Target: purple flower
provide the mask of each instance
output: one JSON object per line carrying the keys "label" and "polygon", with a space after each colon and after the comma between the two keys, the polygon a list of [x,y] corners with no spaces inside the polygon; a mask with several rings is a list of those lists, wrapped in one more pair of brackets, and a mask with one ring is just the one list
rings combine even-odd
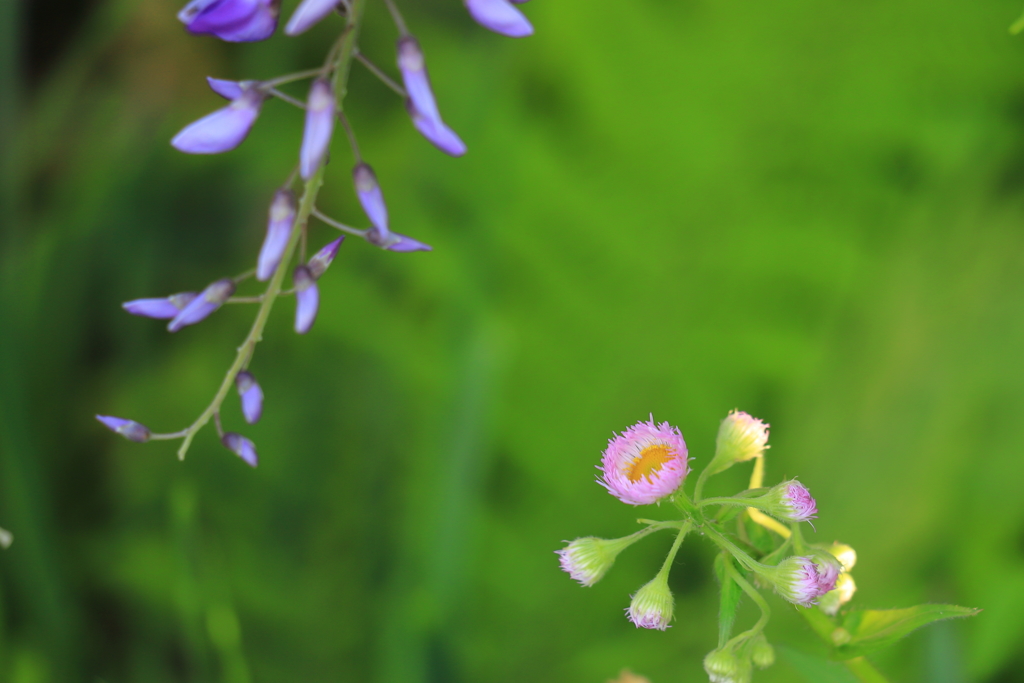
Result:
{"label": "purple flower", "polygon": [[785,517],[790,521],[800,522],[816,518],[817,514],[816,501],[810,494],[807,488],[798,482],[794,480],[782,484],[781,499],[781,505],[786,511]]}
{"label": "purple flower", "polygon": [[178,16],[189,32],[196,34],[209,34],[229,42],[250,42],[263,40],[272,36],[277,24],[279,0],[193,0],[181,10]]}
{"label": "purple flower", "polygon": [[511,37],[523,37],[532,35],[533,27],[523,14],[507,0],[465,0],[466,7],[475,21],[489,30]]}
{"label": "purple flower", "polygon": [[335,119],[335,102],[333,90],[327,80],[319,78],[313,81],[308,98],[306,112],[304,133],[300,151],[300,172],[303,179],[308,180],[318,169],[326,156],[333,131]]}
{"label": "purple flower", "polygon": [[186,326],[198,323],[203,320],[215,311],[228,300],[235,290],[235,282],[229,278],[224,278],[210,284],[175,316],[168,325],[168,331],[175,332]]}
{"label": "purple flower", "polygon": [[303,33],[328,15],[340,4],[340,0],[303,0],[295,10],[289,20],[284,30],[285,35],[294,36]]}
{"label": "purple flower", "polygon": [[111,430],[121,435],[131,441],[143,443],[149,440],[151,434],[148,428],[134,421],[113,416],[95,415],[96,419],[98,420]]}
{"label": "purple flower", "polygon": [[296,211],[296,201],[293,193],[286,189],[281,189],[275,195],[269,210],[268,226],[265,238],[259,255],[256,274],[257,280],[264,281],[269,280],[280,263],[290,236]]}
{"label": "purple flower", "polygon": [[163,298],[149,298],[133,300],[122,304],[123,309],[134,315],[158,319],[172,319],[198,295],[194,292],[182,292]]}
{"label": "purple flower", "polygon": [[382,193],[373,170],[368,164],[360,163],[353,168],[354,184],[362,207],[380,236],[387,239],[390,235],[387,210]]}
{"label": "purple flower", "polygon": [[295,270],[293,278],[297,304],[295,322],[295,331],[300,334],[305,334],[310,330],[316,318],[319,305],[319,295],[315,279],[307,267],[303,265],[298,265]]}
{"label": "purple flower", "polygon": [[333,261],[336,256],[340,246],[344,239],[343,235],[325,246],[310,258],[306,265],[307,269],[314,280],[318,280]]}
{"label": "purple flower", "polygon": [[397,252],[428,251],[433,251],[431,246],[406,236],[392,232],[385,238],[381,236],[375,228],[371,228],[366,235],[366,239],[371,243],[384,249]]}
{"label": "purple flower", "polygon": [[257,81],[248,80],[242,81],[234,81],[207,77],[209,87],[217,94],[228,100],[235,100],[242,96],[246,91],[251,89],[258,85]]}
{"label": "purple flower", "polygon": [[689,470],[687,459],[687,447],[679,429],[666,422],[656,425],[652,418],[647,422],[639,422],[610,440],[602,458],[603,476],[597,481],[614,496],[631,505],[640,505],[653,503],[675,492],[682,484]]}
{"label": "purple flower", "polygon": [[258,456],[253,442],[249,439],[237,433],[227,432],[221,438],[222,444],[227,448],[237,454],[247,464],[255,468],[258,464]]}
{"label": "purple flower", "polygon": [[240,371],[236,377],[236,387],[241,399],[241,405],[244,418],[248,424],[256,424],[262,415],[263,399],[263,392],[252,374],[247,371]]}
{"label": "purple flower", "polygon": [[171,144],[180,151],[193,154],[216,154],[234,149],[245,139],[259,114],[265,96],[263,92],[255,88],[244,89],[240,86],[241,94],[228,105],[188,125],[172,139]]}
{"label": "purple flower", "polygon": [[460,156],[466,153],[466,145],[441,119],[431,87],[425,64],[423,53],[416,39],[410,36],[405,36],[398,41],[398,66],[401,72],[408,97],[406,104],[417,130],[433,144],[446,153],[453,156]]}

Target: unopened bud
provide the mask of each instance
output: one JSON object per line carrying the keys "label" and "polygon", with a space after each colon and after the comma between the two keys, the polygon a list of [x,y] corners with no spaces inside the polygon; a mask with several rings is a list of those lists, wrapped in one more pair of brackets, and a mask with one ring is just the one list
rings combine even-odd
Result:
{"label": "unopened bud", "polygon": [[758,506],[770,514],[785,521],[797,522],[808,521],[817,517],[816,502],[809,492],[807,488],[795,480],[790,480],[774,487],[759,501],[763,504]]}
{"label": "unopened bud", "polygon": [[133,300],[123,303],[122,307],[128,312],[134,315],[158,319],[172,319],[198,295],[194,292],[182,292],[163,298],[150,298]]}
{"label": "unopened bud", "polygon": [[422,50],[415,38],[411,36],[404,36],[397,42],[398,64],[408,96],[406,106],[413,120],[414,125],[423,136],[442,151],[453,156],[460,156],[466,153],[466,146],[454,131],[445,124],[440,115],[430,83]]}
{"label": "unopened bud", "polygon": [[721,423],[716,440],[716,450],[714,458],[708,468],[709,474],[716,474],[736,464],[761,456],[767,447],[769,424],[740,411],[732,411]]}
{"label": "unopened bud", "polygon": [[573,540],[564,548],[555,552],[559,555],[560,567],[569,574],[575,580],[585,586],[591,586],[601,579],[612,567],[618,554],[631,544],[631,540],[621,539],[609,540],[592,537],[585,537]]}
{"label": "unopened bud", "polygon": [[857,555],[855,550],[849,545],[836,542],[826,550],[837,559],[842,566],[844,572],[850,572],[854,567],[857,560]]}
{"label": "unopened bud", "polygon": [[168,325],[168,331],[175,332],[186,326],[198,323],[203,320],[223,305],[235,292],[235,282],[229,278],[224,278],[210,284],[197,296],[188,303],[171,321]]}
{"label": "unopened bud", "polygon": [[292,14],[284,30],[285,35],[296,36],[304,32],[323,19],[341,4],[341,0],[303,0]]}
{"label": "unopened bud", "polygon": [[228,432],[221,437],[222,444],[227,448],[238,455],[244,462],[252,467],[258,466],[258,458],[254,443],[246,437],[236,433]]}
{"label": "unopened bud", "polygon": [[738,655],[733,647],[728,645],[712,651],[704,659],[704,668],[709,677],[711,683],[750,683],[752,676],[752,666],[748,657]]}
{"label": "unopened bud", "polygon": [[269,209],[268,224],[266,235],[260,251],[257,265],[256,280],[265,281],[270,279],[280,263],[289,240],[296,211],[296,203],[294,195],[290,190],[284,189],[277,191]]}
{"label": "unopened bud", "polygon": [[832,590],[838,577],[839,565],[835,559],[825,553],[819,553],[813,557],[801,556],[792,556],[784,560],[770,572],[762,572],[762,576],[772,583],[777,593],[788,601],[807,607],[817,603],[819,597]]}
{"label": "unopened bud", "polygon": [[235,148],[246,138],[259,114],[265,97],[264,93],[258,89],[252,88],[245,91],[228,105],[190,124],[183,129],[172,139],[171,144],[180,151],[193,154],[213,154],[225,152]]}
{"label": "unopened bud", "polygon": [[360,163],[353,168],[353,179],[359,200],[372,225],[376,228],[379,234],[386,237],[390,234],[387,209],[379,184],[371,167],[364,163]]}
{"label": "unopened bud", "polygon": [[818,605],[821,610],[830,616],[837,614],[840,608],[851,600],[856,591],[856,585],[852,576],[846,572],[841,572],[835,583],[835,589],[822,596],[819,600]]}
{"label": "unopened bud", "polygon": [[296,313],[294,329],[298,334],[305,334],[310,330],[317,316],[319,304],[319,293],[315,280],[306,266],[301,265],[296,267],[293,278],[296,300]]}
{"label": "unopened bud", "polygon": [[151,433],[149,429],[143,425],[134,421],[112,416],[96,415],[95,418],[112,431],[121,435],[128,440],[141,443],[149,440]]}
{"label": "unopened bud", "polygon": [[384,249],[396,252],[432,251],[432,247],[426,244],[409,237],[392,232],[387,237],[383,237],[375,228],[371,228],[367,233],[366,237],[369,242]]}
{"label": "unopened bud", "polygon": [[471,16],[477,23],[490,30],[509,37],[523,37],[532,35],[533,27],[523,14],[507,0],[465,0],[465,4]]}
{"label": "unopened bud", "polygon": [[307,101],[304,132],[300,150],[300,175],[305,180],[309,180],[323,162],[327,154],[335,123],[336,105],[334,94],[330,84],[326,79],[318,78],[313,81]]}
{"label": "unopened bud", "polygon": [[325,246],[312,256],[306,264],[306,267],[314,280],[318,280],[333,261],[337,254],[340,246],[344,239],[343,235]]}
{"label": "unopened bud", "polygon": [[775,654],[774,649],[768,642],[763,633],[754,637],[749,645],[749,650],[753,664],[759,668],[764,669],[773,665],[775,661]]}
{"label": "unopened bud", "polygon": [[240,396],[242,411],[245,421],[250,424],[256,424],[260,418],[262,413],[264,395],[261,388],[251,373],[247,371],[240,371],[236,377],[236,387]]}
{"label": "unopened bud", "polygon": [[659,574],[638,590],[632,597],[631,603],[627,611],[628,618],[636,627],[660,630],[667,630],[673,617],[674,599],[667,583],[667,575]]}

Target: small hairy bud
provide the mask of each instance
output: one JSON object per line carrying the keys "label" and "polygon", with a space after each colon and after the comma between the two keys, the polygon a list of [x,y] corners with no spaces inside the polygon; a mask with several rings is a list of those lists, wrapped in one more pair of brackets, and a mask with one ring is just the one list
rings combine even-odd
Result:
{"label": "small hairy bud", "polygon": [[659,574],[635,593],[632,597],[631,603],[627,611],[628,618],[636,627],[660,630],[667,630],[673,617],[674,605],[674,598],[667,584],[667,576]]}

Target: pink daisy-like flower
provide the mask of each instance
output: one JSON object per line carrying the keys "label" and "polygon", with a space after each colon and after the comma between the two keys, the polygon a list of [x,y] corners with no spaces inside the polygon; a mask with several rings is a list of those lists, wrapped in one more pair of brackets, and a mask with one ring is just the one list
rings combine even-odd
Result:
{"label": "pink daisy-like flower", "polygon": [[687,459],[687,448],[679,429],[664,422],[655,426],[652,416],[648,422],[639,422],[610,440],[602,458],[601,469],[604,475],[597,481],[621,501],[633,505],[651,504],[675,492],[682,484],[689,470]]}

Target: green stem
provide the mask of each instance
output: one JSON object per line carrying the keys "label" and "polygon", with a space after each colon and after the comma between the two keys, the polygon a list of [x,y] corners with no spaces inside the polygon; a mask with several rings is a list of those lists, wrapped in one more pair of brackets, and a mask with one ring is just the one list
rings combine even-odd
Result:
{"label": "green stem", "polygon": [[702,528],[709,538],[723,549],[732,554],[738,560],[749,570],[759,574],[769,569],[769,568],[753,559],[752,557],[729,540],[710,525],[706,525]]}
{"label": "green stem", "polygon": [[[183,460],[196,433],[216,415],[231,389],[239,372],[247,366],[259,342],[274,304],[281,292],[284,279],[311,213],[323,182],[324,168],[322,164],[305,184],[303,194],[284,253],[262,297],[259,310],[249,333],[238,350],[234,360],[212,401],[198,418],[184,432],[183,442],[178,451],[178,459]],[[345,31],[341,39],[334,76],[334,90],[340,106],[346,92],[349,70],[366,0],[353,0]]]}
{"label": "green stem", "polygon": [[702,498],[702,493],[705,482],[710,475],[710,462],[709,466],[704,469],[699,476],[695,486],[693,500],[699,505]]}
{"label": "green stem", "polygon": [[889,683],[883,674],[876,669],[872,663],[863,657],[858,657],[844,662],[848,670],[855,675],[861,683]]}
{"label": "green stem", "polygon": [[680,526],[679,531],[673,544],[663,563],[658,575],[667,577],[675,557],[686,535],[692,527],[692,522],[687,520]]}
{"label": "green stem", "polygon": [[729,642],[737,641],[755,636],[763,630],[770,618],[770,609],[767,602],[764,598],[736,569],[730,561],[725,563],[727,573],[755,603],[761,609],[761,616],[752,628],[738,635]]}

